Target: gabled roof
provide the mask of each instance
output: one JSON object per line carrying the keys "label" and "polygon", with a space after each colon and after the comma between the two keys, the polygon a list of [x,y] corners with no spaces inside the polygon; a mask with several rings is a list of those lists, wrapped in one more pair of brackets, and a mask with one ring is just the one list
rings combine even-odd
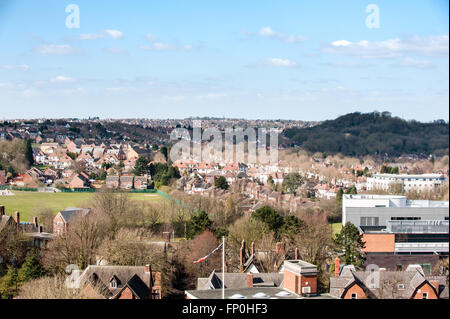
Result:
{"label": "gabled roof", "polygon": [[59,212],[64,221],[67,223],[74,218],[80,216],[85,217],[90,211],[90,209],[88,208],[81,208],[68,207],[65,211],[61,211]]}

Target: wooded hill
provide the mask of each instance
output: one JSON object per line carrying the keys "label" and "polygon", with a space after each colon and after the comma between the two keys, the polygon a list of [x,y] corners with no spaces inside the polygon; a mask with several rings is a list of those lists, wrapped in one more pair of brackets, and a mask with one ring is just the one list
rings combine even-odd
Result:
{"label": "wooded hill", "polygon": [[448,154],[449,144],[449,123],[442,120],[426,123],[415,121],[407,121],[397,117],[392,117],[389,112],[382,112],[362,113],[357,112],[344,115],[334,120],[327,120],[316,126],[308,128],[289,128],[284,131],[280,142],[289,147],[299,146],[304,149],[311,152],[324,152],[330,154],[339,153],[350,156],[381,155],[398,156],[406,154],[423,155],[433,154],[438,155]]}

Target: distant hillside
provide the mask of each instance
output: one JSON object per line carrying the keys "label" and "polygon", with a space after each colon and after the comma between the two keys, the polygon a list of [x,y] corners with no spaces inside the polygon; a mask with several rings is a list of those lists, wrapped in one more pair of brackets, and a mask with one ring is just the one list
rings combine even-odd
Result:
{"label": "distant hillside", "polygon": [[316,126],[308,128],[290,128],[285,130],[282,135],[282,144],[289,146],[298,146],[311,152],[325,152],[331,154],[339,153],[350,156],[383,155],[398,156],[404,154],[426,155],[431,154],[441,155],[448,153],[449,143],[449,123],[442,120],[438,120],[431,123],[423,123],[415,121],[408,121],[395,117],[391,117],[389,112],[357,113],[346,114],[334,120],[327,120]]}

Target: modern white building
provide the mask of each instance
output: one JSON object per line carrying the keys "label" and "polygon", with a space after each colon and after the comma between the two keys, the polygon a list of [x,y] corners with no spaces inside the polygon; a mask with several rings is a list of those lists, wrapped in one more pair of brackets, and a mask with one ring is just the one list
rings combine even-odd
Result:
{"label": "modern white building", "polygon": [[405,192],[414,191],[420,192],[425,190],[431,191],[436,190],[440,185],[446,181],[445,175],[439,174],[422,174],[418,175],[396,174],[376,174],[372,177],[367,178],[367,189],[368,191],[376,189],[389,190],[390,186],[397,184],[401,185]]}
{"label": "modern white building", "polygon": [[351,195],[346,193],[343,197],[342,210],[342,222],[344,226],[348,221],[359,227],[373,227],[386,228],[389,221],[400,220],[449,220],[449,201],[415,200],[407,200],[407,196],[395,195],[383,195],[363,194]]}

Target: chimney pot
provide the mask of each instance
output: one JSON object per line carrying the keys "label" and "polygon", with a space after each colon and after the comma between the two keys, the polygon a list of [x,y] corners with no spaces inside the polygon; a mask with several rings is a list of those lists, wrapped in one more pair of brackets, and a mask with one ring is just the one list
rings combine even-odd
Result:
{"label": "chimney pot", "polygon": [[249,272],[246,277],[247,279],[247,288],[252,288],[253,286],[253,274]]}
{"label": "chimney pot", "polygon": [[38,227],[38,232],[41,233],[43,232],[43,226],[41,225],[39,226]]}
{"label": "chimney pot", "polygon": [[339,257],[336,257],[335,260],[335,277],[339,277],[340,271],[340,261]]}
{"label": "chimney pot", "polygon": [[17,225],[20,224],[20,213],[16,211],[14,214],[14,219]]}
{"label": "chimney pot", "polygon": [[37,217],[33,217],[33,224],[37,229],[38,225],[38,218]]}

